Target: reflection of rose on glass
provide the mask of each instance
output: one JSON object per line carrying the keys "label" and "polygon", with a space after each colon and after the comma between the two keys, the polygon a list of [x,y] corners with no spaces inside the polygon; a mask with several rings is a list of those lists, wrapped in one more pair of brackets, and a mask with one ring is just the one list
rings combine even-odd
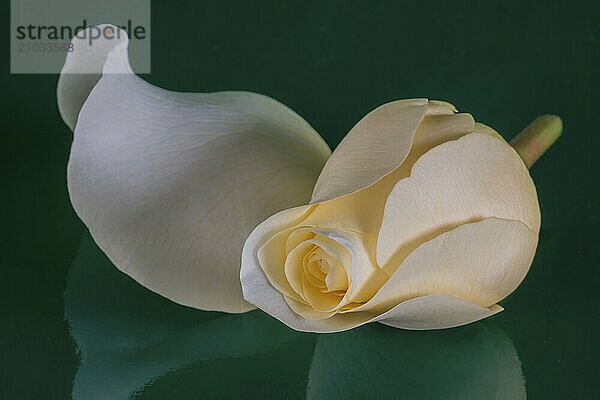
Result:
{"label": "reflection of rose on glass", "polygon": [[333,152],[307,122],[283,104],[264,96],[248,92],[176,93],[153,86],[136,76],[129,65],[125,34],[118,39],[99,39],[92,45],[74,39],[74,51],[68,55],[57,89],[60,114],[75,133],[68,168],[68,187],[73,206],[102,250],[118,268],[143,285],[180,304],[206,310],[245,312],[257,306],[296,330],[326,332],[345,330],[373,321],[408,329],[448,328],[479,320],[502,310],[497,303],[514,291],[529,270],[537,246],[540,218],[536,190],[527,169],[562,132],[560,118],[548,116],[536,120],[510,147],[498,133],[445,102],[418,99],[393,101],[375,109],[360,120]]}
{"label": "reflection of rose on glass", "polygon": [[316,346],[307,386],[307,399],[345,399],[356,398],[395,399],[404,398],[413,400],[428,399],[462,400],[469,399],[504,400],[522,400],[526,398],[525,383],[517,353],[509,337],[498,328],[486,321],[449,331],[418,332],[399,332],[389,328],[375,325],[365,326],[355,330],[331,335],[320,335]]}
{"label": "reflection of rose on glass", "polygon": [[[286,390],[273,385],[273,381],[292,381],[298,369],[309,368],[315,336],[293,331],[263,313],[255,312],[238,315],[201,311],[177,305],[143,288],[116,270],[87,233],[81,240],[77,254],[68,274],[64,298],[66,319],[81,362],[73,379],[73,400],[124,400],[132,398],[239,398],[247,394],[248,387],[273,398],[285,398]],[[246,373],[266,359],[274,369],[267,369]],[[298,383],[287,390],[300,386],[303,394],[307,370]],[[276,367],[294,363],[295,368]],[[237,379],[230,379],[233,373]]]}
{"label": "reflection of rose on glass", "polygon": [[379,325],[369,325],[344,333],[318,335],[295,332],[262,313],[254,312],[241,315],[201,312],[174,304],[142,288],[114,269],[89,236],[84,235],[69,273],[64,297],[66,317],[81,360],[73,385],[73,398],[77,400],[147,398],[284,398],[331,399],[364,398],[393,399],[397,398],[422,399],[525,399],[525,388],[517,353],[509,338],[494,325],[486,322],[446,331],[422,332],[403,332]]}

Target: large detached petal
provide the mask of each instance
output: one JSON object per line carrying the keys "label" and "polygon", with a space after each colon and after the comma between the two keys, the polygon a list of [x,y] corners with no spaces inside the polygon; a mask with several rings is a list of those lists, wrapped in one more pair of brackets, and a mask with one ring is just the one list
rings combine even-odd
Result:
{"label": "large detached petal", "polygon": [[312,197],[312,203],[320,202],[358,191],[374,183],[400,166],[410,152],[416,130],[423,119],[428,108],[428,99],[410,99],[387,103],[375,109],[358,122],[341,142],[327,162],[315,186]]}
{"label": "large detached petal", "polygon": [[399,181],[388,198],[377,245],[377,261],[388,273],[392,273],[418,245],[460,225],[490,217],[520,221],[537,235],[540,224],[540,214],[535,187],[523,162],[512,148],[502,140],[485,133],[474,132],[459,139],[441,144],[423,155],[413,166],[410,177]]}
{"label": "large detached petal", "polygon": [[[298,115],[273,99],[253,93],[229,92],[206,94],[175,93],[152,86],[132,73],[127,60],[126,40],[109,52],[102,75],[87,97],[80,112],[68,107],[63,112],[68,123],[78,113],[68,170],[68,186],[73,206],[99,245],[117,267],[145,286],[181,304],[209,310],[243,312],[253,307],[242,299],[239,275],[243,243],[253,228],[266,218],[280,210],[307,203],[318,175],[330,151],[318,134]],[[79,61],[77,47],[65,65]],[[59,90],[59,96],[67,96],[71,91]],[[73,76],[69,82],[72,87],[78,76]]]}

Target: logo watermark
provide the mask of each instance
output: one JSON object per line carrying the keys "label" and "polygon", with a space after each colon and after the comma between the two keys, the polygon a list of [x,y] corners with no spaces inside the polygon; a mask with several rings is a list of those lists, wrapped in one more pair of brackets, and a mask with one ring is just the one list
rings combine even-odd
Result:
{"label": "logo watermark", "polygon": [[[131,64],[137,73],[150,73],[150,0],[104,0],[100,3],[93,1],[54,0],[50,2],[41,2],[37,0],[11,0],[11,73],[60,73],[67,54],[75,50],[72,41],[74,37],[78,37],[77,45],[93,46],[106,40],[121,39],[125,34],[129,39],[129,53]],[[98,25],[108,23],[114,25],[119,29],[106,25]]]}

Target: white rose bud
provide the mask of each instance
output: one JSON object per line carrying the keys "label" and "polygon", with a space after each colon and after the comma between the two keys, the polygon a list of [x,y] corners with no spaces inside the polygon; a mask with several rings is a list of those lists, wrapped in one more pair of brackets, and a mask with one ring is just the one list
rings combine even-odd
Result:
{"label": "white rose bud", "polygon": [[453,106],[444,102],[416,99],[391,102],[372,111],[353,128],[329,158],[316,184],[310,204],[280,212],[260,224],[246,241],[242,259],[241,279],[245,299],[297,330],[320,332],[341,331],[374,321],[405,329],[432,329],[453,327],[485,318],[502,310],[497,303],[515,290],[527,274],[535,253],[540,225],[540,214],[535,187],[525,164],[514,149],[489,127],[475,122],[470,114],[457,113]]}

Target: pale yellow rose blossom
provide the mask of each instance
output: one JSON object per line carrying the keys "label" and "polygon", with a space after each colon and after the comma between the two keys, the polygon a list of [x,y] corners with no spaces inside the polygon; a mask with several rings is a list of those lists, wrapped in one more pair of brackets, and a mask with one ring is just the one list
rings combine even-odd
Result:
{"label": "pale yellow rose blossom", "polygon": [[399,100],[382,105],[361,119],[332,153],[323,140],[302,118],[277,101],[254,93],[226,92],[203,94],[175,93],[151,85],[133,74],[127,59],[127,38],[102,41],[92,46],[74,39],[74,52],[68,55],[58,87],[59,109],[75,134],[68,169],[68,185],[73,206],[101,248],[118,268],[149,288],[181,304],[207,310],[245,312],[256,306],[298,331],[337,332],[375,321],[406,329],[448,328],[479,320],[503,310],[498,303],[516,289],[530,269],[538,241],[540,214],[536,191],[527,169],[560,133],[562,126],[558,117],[544,117],[522,135],[512,148],[498,133],[445,102],[422,99]]}

